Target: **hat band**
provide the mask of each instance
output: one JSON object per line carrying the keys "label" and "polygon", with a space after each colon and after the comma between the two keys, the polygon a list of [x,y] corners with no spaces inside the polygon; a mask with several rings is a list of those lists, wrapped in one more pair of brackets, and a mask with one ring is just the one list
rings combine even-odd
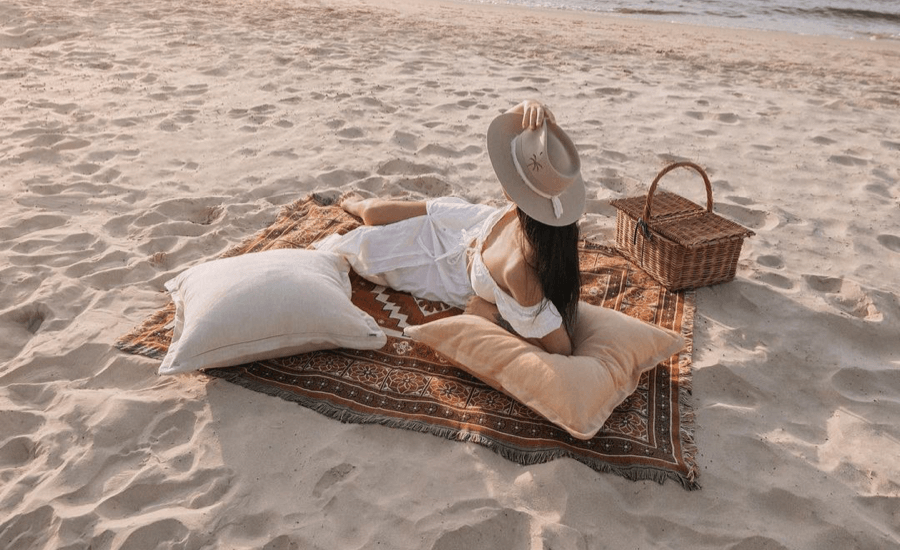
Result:
{"label": "hat band", "polygon": [[553,208],[556,219],[560,219],[564,211],[563,207],[558,195],[552,195],[539,190],[532,182],[526,172],[518,161],[517,146],[519,135],[516,135],[511,142],[511,154],[513,162],[517,172],[529,189],[539,196],[550,200]]}

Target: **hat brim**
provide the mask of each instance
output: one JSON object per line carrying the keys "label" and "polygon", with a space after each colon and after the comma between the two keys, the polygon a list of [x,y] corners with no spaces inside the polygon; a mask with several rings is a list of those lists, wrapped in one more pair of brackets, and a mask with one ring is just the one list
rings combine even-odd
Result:
{"label": "hat brim", "polygon": [[[583,216],[585,204],[585,188],[581,175],[558,196],[564,209],[561,217],[557,218],[550,200],[536,194],[520,176],[515,166],[512,156],[512,140],[523,131],[522,124],[522,115],[515,113],[505,113],[495,118],[490,125],[487,134],[487,144],[489,156],[495,172],[502,186],[514,203],[532,218],[547,225],[556,226],[565,226],[576,222]],[[560,133],[567,139],[569,138],[559,129]]]}

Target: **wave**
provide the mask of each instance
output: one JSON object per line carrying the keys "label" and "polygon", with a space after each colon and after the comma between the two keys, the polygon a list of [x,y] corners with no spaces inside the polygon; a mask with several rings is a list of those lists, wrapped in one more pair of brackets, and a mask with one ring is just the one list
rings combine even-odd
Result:
{"label": "wave", "polygon": [[823,17],[837,19],[854,19],[864,21],[882,21],[896,24],[900,24],[900,13],[893,13],[854,8],[820,7],[822,8],[795,8],[791,9],[783,8],[776,8],[772,11],[789,15],[798,16]]}
{"label": "wave", "polygon": [[692,15],[692,12],[668,10],[659,10],[643,8],[615,8],[613,11],[620,14],[627,15],[642,15],[665,16],[675,16]]}

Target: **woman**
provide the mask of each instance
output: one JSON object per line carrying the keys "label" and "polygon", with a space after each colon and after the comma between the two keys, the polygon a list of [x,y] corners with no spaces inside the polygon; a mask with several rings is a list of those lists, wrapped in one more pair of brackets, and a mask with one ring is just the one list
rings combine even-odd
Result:
{"label": "woman", "polygon": [[574,326],[580,290],[577,221],[584,212],[585,190],[580,174],[580,162],[573,143],[558,126],[551,111],[536,101],[525,101],[495,119],[488,130],[488,150],[495,172],[511,205],[501,209],[471,204],[455,197],[424,201],[347,198],[341,204],[346,211],[362,219],[365,225],[341,237],[335,236],[318,246],[345,255],[357,272],[366,279],[425,298],[440,300],[497,323],[553,353],[572,354],[571,333]]}

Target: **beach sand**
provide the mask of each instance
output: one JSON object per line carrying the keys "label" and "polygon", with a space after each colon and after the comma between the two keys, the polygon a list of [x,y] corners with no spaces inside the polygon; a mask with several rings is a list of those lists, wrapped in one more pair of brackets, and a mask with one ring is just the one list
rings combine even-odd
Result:
{"label": "beach sand", "polygon": [[[1,548],[456,549],[886,549],[900,546],[900,45],[662,24],[618,18],[431,2],[318,1],[8,0],[0,4],[0,513]],[[459,196],[485,204],[502,199],[484,147],[491,118],[526,97],[547,102],[580,149],[588,190],[585,235],[611,244],[616,220],[608,199],[641,194],[666,162],[684,158],[708,167],[718,212],[757,232],[745,245],[734,282],[697,291],[693,390],[701,490],[689,492],[676,483],[634,482],[564,459],[525,468],[479,446],[387,427],[344,424],[285,401],[201,375],[157,376],[158,361],[119,352],[112,344],[167,301],[162,284],[186,268],[211,259],[271,222],[283,206],[314,191],[334,189],[388,197]],[[701,183],[686,172],[664,179],[664,187],[703,202]]]}

